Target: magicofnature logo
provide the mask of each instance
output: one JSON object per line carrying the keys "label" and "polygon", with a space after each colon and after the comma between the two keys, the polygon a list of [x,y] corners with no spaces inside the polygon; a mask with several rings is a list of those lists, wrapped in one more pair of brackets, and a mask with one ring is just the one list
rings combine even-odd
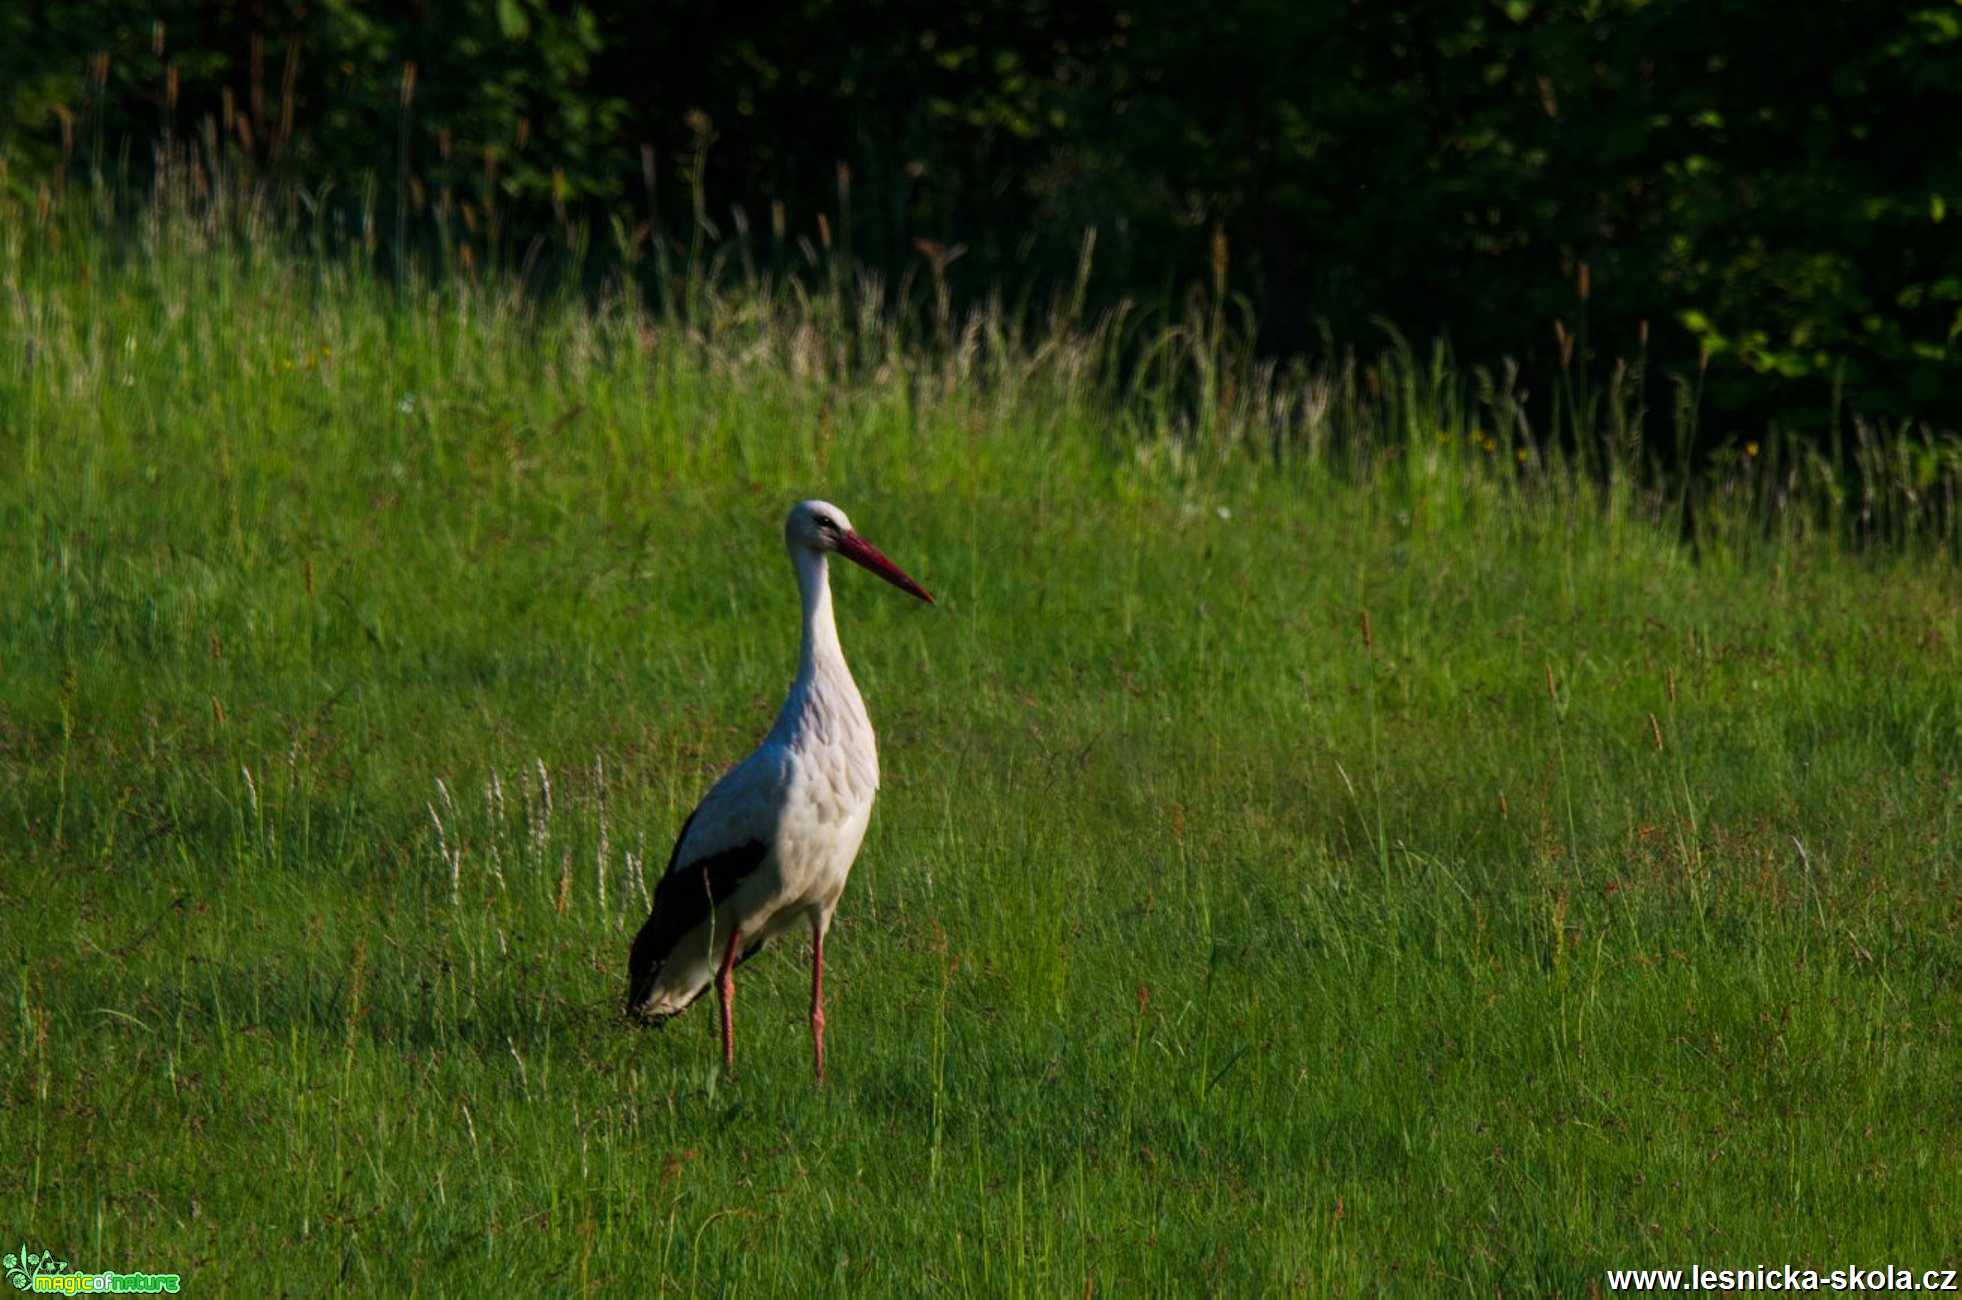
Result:
{"label": "magicofnature logo", "polygon": [[125,1273],[112,1271],[84,1273],[70,1271],[68,1261],[55,1259],[51,1251],[30,1252],[23,1243],[18,1251],[6,1255],[3,1262],[7,1278],[16,1290],[63,1295],[125,1293],[178,1293],[183,1281],[180,1274]]}

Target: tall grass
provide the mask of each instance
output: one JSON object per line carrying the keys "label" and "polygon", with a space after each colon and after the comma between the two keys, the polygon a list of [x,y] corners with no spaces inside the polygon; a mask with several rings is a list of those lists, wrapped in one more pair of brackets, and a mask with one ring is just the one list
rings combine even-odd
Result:
{"label": "tall grass", "polygon": [[[592,296],[525,281],[485,254],[438,276],[387,267],[264,190],[186,162],[146,205],[78,188],[0,216],[0,904],[16,921],[0,1025],[0,1160],[17,1173],[11,1236],[86,1267],[185,1272],[188,1286],[463,1290],[565,1283],[676,1292],[1589,1291],[1607,1266],[1953,1264],[1957,923],[1962,718],[1952,445],[1854,430],[1837,454],[1768,431],[1686,478],[1645,452],[1637,384],[1607,377],[1535,429],[1513,376],[1412,347],[1284,365],[1258,360],[1216,292],[1174,321],[994,307],[964,316],[816,257],[809,276],[750,270],[712,245]],[[638,1034],[615,1015],[626,946],[675,829],[703,787],[765,728],[795,656],[794,606],[776,532],[788,501],[826,494],[943,599],[926,611],[840,575],[843,635],[880,732],[888,786],[832,941],[831,1085],[810,1086],[797,947],[752,962],[738,984],[740,1083],[719,1076],[709,1016]]]}
{"label": "tall grass", "polygon": [[[111,175],[96,142],[88,187],[41,186],[12,205],[7,263],[52,259],[85,279],[122,277],[131,258],[156,264],[193,250],[213,255],[263,292],[382,295],[420,317],[441,306],[561,340],[609,364],[633,364],[660,342],[671,361],[715,373],[752,365],[773,384],[834,396],[904,385],[911,404],[981,403],[993,419],[1095,425],[1142,460],[1189,478],[1255,465],[1350,478],[1436,476],[1446,485],[1483,477],[1484,488],[1566,517],[1580,510],[1676,527],[1691,544],[1731,548],[1823,534],[1849,544],[1957,548],[1962,439],[1910,422],[1874,424],[1855,411],[1836,412],[1831,430],[1735,430],[1699,454],[1702,374],[1665,377],[1676,396],[1667,411],[1653,410],[1645,331],[1629,355],[1598,362],[1587,349],[1585,265],[1576,279],[1576,332],[1554,322],[1563,366],[1550,394],[1526,392],[1514,364],[1461,364],[1442,342],[1420,350],[1386,323],[1380,350],[1325,339],[1315,358],[1262,357],[1244,302],[1228,297],[1225,236],[1214,233],[1214,275],[1172,314],[1127,303],[1088,321],[1083,314],[1097,231],[1086,231],[1075,290],[1042,304],[996,298],[956,318],[944,272],[959,253],[922,240],[920,272],[892,285],[859,267],[819,213],[816,239],[793,233],[779,209],[763,232],[736,209],[728,233],[708,213],[697,166],[686,228],[666,230],[650,178],[646,212],[611,217],[607,255],[595,255],[588,225],[566,215],[553,243],[539,237],[513,248],[497,213],[494,157],[475,194],[431,193],[410,173],[397,177],[396,238],[383,241],[376,183],[316,192],[269,178],[215,119],[186,144],[166,137],[153,146],[147,191],[131,186],[127,161]],[[849,232],[850,178],[840,170],[838,228]],[[156,298],[180,303],[190,285],[153,284]],[[404,70],[404,112],[413,101],[413,70]]]}

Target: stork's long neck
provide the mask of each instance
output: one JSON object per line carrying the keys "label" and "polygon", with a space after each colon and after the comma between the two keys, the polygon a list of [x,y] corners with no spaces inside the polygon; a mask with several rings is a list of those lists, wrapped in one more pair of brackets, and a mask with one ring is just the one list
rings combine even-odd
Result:
{"label": "stork's long neck", "polygon": [[879,784],[876,744],[864,704],[845,661],[835,625],[825,555],[795,545],[791,549],[802,598],[803,623],[798,674],[772,728],[770,741],[791,753],[819,757],[820,769],[829,772],[834,795],[848,795],[847,803],[867,807]]}
{"label": "stork's long neck", "polygon": [[798,673],[773,728],[773,736],[786,743],[829,745],[841,744],[871,753],[871,730],[865,707],[845,660],[835,624],[825,555],[803,547],[792,547],[802,601],[803,624]]}
{"label": "stork's long neck", "polygon": [[814,680],[837,673],[850,680],[834,620],[826,557],[823,553],[800,546],[793,548],[793,560],[796,568],[802,602],[802,636],[796,690],[809,689]]}

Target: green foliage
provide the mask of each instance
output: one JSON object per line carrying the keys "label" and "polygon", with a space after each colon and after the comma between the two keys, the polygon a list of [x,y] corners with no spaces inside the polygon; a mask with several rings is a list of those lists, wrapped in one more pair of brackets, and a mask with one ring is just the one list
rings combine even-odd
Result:
{"label": "green foliage", "polygon": [[[1350,337],[1375,316],[1409,329],[1448,329],[1466,354],[1514,353],[1539,377],[1636,351],[1645,334],[1664,369],[1689,373],[1702,350],[1716,360],[1708,400],[1717,434],[1738,420],[1786,419],[1815,431],[1832,427],[1827,405],[1841,389],[1871,415],[1919,415],[1953,423],[1962,258],[1944,217],[1962,191],[1962,84],[1953,7],[1834,4],[1793,22],[1775,5],[1610,3],[1226,6],[1192,20],[1168,5],[1137,13],[1119,57],[1097,65],[1080,92],[1085,129],[1111,163],[1070,214],[1121,211],[1196,277],[1205,253],[1196,232],[1217,221],[1229,231],[1265,326],[1298,341],[1322,318]],[[1176,184],[1181,204],[1151,200]]]}
{"label": "green foliage", "polygon": [[[80,1],[52,6],[42,22],[14,16],[14,39],[0,56],[0,72],[18,86],[13,113],[0,120],[0,147],[35,177],[62,169],[78,155],[104,169],[114,165],[114,150],[186,133],[216,141],[276,173],[313,185],[410,178],[424,192],[482,185],[481,203],[515,200],[540,208],[578,197],[612,202],[621,196],[620,134],[624,102],[587,85],[592,59],[602,46],[598,17],[589,6],[552,6],[541,0],[465,1],[394,13],[346,0],[263,5],[257,24],[240,24],[219,7],[188,0],[136,6]],[[84,121],[97,138],[63,140],[63,118]]]}
{"label": "green foliage", "polygon": [[1646,351],[1655,389],[1710,362],[1705,399],[1712,439],[1772,421],[1835,434],[1846,410],[1957,424],[1962,265],[1949,214],[1962,202],[1962,8],[1921,0],[1816,6],[1801,20],[1762,0],[1396,0],[1381,4],[1247,0],[1197,9],[1162,1],[986,4],[951,10],[828,1],[737,10],[696,1],[455,0],[403,12],[337,0],[259,5],[250,21],[208,0],[66,1],[2,15],[0,149],[28,190],[82,158],[106,167],[128,146],[141,169],[159,132],[226,141],[239,157],[306,187],[311,205],[332,185],[385,242],[421,244],[427,214],[454,203],[514,256],[541,229],[619,230],[614,252],[665,232],[682,243],[771,229],[780,267],[828,249],[897,278],[925,273],[919,239],[965,254],[941,267],[958,302],[998,292],[1037,303],[1078,283],[1084,231],[1098,232],[1088,299],[1170,303],[1212,277],[1219,231],[1230,283],[1249,298],[1269,352],[1373,342],[1378,318],[1419,337],[1444,334],[1469,358],[1518,357],[1535,392],[1550,393],[1563,372]]}

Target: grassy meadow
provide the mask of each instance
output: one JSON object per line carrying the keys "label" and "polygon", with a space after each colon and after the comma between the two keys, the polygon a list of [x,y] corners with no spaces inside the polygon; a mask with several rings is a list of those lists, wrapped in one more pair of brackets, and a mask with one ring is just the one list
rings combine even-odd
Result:
{"label": "grassy meadow", "polygon": [[[1962,1263],[1962,608],[1954,537],[1925,488],[1932,441],[1849,448],[1850,491],[1780,438],[1738,445],[1689,490],[1699,541],[1626,443],[1627,392],[1573,393],[1593,453],[1558,457],[1529,437],[1505,384],[1400,351],[1328,372],[1254,367],[1203,311],[1123,369],[1124,324],[984,315],[914,332],[884,323],[871,289],[697,283],[682,311],[526,296],[498,278],[400,284],[351,257],[296,258],[249,216],[154,214],[126,241],[24,209],[0,223],[0,898],[0,1166],[13,1170],[0,1237],[90,1269],[180,1271],[188,1293],[618,1288],[672,1294],[1596,1293],[1607,1267]],[[841,635],[879,731],[887,785],[829,945],[830,1083],[810,1082],[805,944],[773,947],[738,978],[738,1076],[720,1078],[711,1003],[654,1033],[619,1018],[626,949],[682,817],[767,726],[795,665],[798,602],[778,528],[789,503],[825,496],[940,599],[927,609],[850,568],[836,578]]]}

